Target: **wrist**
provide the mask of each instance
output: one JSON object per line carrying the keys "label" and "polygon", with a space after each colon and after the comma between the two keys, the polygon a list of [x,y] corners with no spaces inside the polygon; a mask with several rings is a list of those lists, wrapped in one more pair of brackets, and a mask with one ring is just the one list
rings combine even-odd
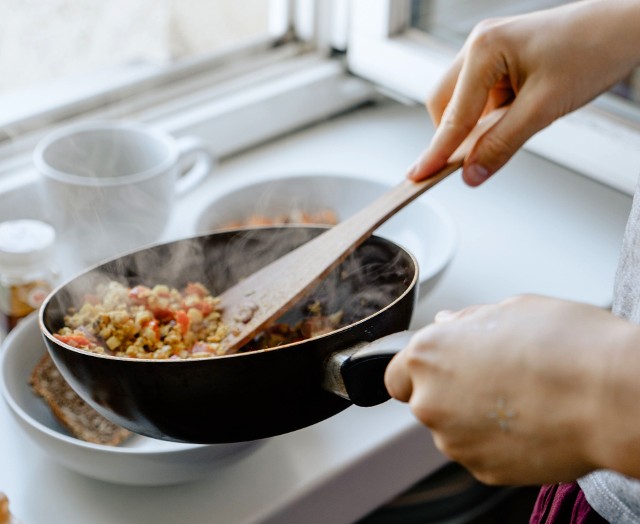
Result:
{"label": "wrist", "polygon": [[[629,69],[640,65],[640,0],[622,0],[613,4],[607,0],[596,0],[599,4],[598,9],[594,10],[593,15],[599,22],[595,24],[595,31],[602,30],[606,35],[608,53],[615,53],[618,62],[625,63]],[[611,14],[611,24],[605,24],[609,27],[603,28],[601,21]]]}

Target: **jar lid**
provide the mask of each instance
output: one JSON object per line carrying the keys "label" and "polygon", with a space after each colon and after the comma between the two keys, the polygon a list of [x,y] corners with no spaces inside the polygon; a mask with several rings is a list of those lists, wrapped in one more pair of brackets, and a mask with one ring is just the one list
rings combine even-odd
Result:
{"label": "jar lid", "polygon": [[47,259],[53,255],[53,250],[56,234],[52,226],[44,222],[36,220],[25,219],[8,221],[0,223],[0,266],[10,269],[15,269],[25,265],[32,265]]}

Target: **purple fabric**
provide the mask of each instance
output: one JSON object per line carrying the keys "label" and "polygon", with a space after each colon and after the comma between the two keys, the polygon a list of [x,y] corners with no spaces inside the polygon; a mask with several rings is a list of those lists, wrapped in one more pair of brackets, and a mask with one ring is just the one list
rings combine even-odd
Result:
{"label": "purple fabric", "polygon": [[607,522],[589,505],[582,491],[576,482],[542,486],[539,493],[530,518],[530,524],[599,524]]}

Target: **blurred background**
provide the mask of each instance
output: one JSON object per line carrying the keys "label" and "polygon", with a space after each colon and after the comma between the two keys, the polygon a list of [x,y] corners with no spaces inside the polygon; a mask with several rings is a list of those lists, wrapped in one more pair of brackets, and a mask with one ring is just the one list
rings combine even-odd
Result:
{"label": "blurred background", "polygon": [[208,0],[0,0],[0,94],[5,94],[64,78],[90,74],[137,62],[163,64],[210,53],[267,34],[269,0]]}

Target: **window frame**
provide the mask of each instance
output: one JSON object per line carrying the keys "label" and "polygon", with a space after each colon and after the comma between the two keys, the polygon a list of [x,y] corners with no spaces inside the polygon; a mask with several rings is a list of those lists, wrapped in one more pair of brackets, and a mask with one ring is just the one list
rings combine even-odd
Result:
{"label": "window frame", "polygon": [[[411,0],[351,0],[350,27],[347,58],[349,71],[377,84],[401,97],[423,104],[428,93],[436,84],[456,52],[427,34],[410,27]],[[609,95],[602,95],[597,100],[557,121],[530,139],[523,148],[527,150],[628,194],[633,193],[640,168],[640,123],[634,118],[638,111],[629,104],[615,100]]]}
{"label": "window frame", "polygon": [[[3,139],[12,138],[46,124],[67,119],[85,112],[96,110],[115,101],[124,100],[145,93],[150,93],[189,78],[201,76],[230,64],[239,62],[248,58],[264,55],[278,45],[294,40],[294,12],[298,23],[304,23],[312,14],[309,8],[314,6],[298,6],[302,0],[269,0],[267,33],[250,41],[228,47],[209,54],[187,58],[171,64],[140,64],[126,65],[68,79],[63,79],[19,93],[0,96],[0,144]],[[316,0],[305,0],[312,3]]]}
{"label": "window frame", "polygon": [[[174,135],[196,134],[209,141],[217,158],[223,159],[268,140],[348,110],[380,96],[370,82],[346,74],[344,60],[333,57],[333,11],[341,0],[269,0],[278,8],[271,11],[270,27],[275,28],[278,38],[270,37],[214,55],[163,68],[155,68],[119,78],[110,84],[91,82],[87,86],[96,88],[67,93],[68,100],[55,99],[56,90],[47,90],[47,105],[35,108],[13,119],[0,120],[0,196],[16,191],[31,191],[37,180],[31,161],[31,152],[40,138],[54,128],[64,124],[90,119],[133,119],[156,126]],[[258,127],[254,120],[266,115],[270,117],[261,119]],[[288,27],[284,37],[281,30]]]}

